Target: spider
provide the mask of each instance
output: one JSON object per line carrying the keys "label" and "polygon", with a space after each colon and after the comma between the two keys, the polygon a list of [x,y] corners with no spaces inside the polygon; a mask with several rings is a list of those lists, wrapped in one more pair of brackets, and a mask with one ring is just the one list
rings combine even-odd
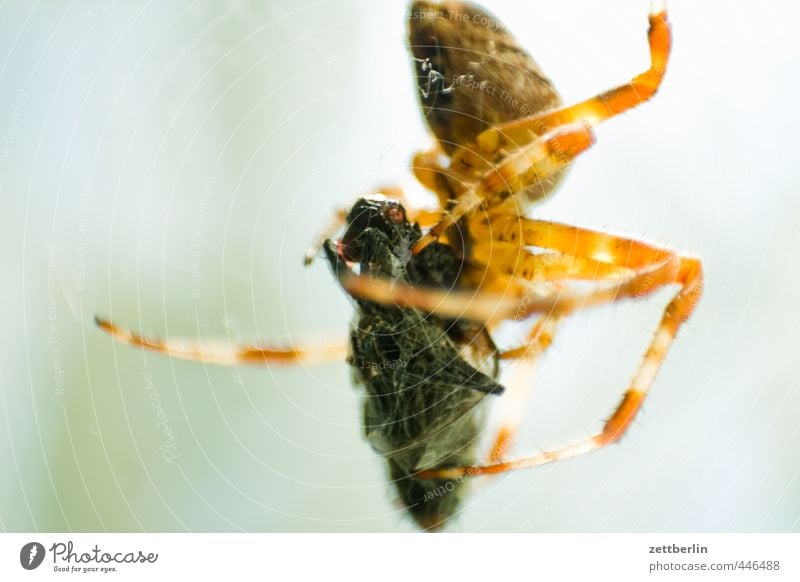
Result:
{"label": "spider", "polygon": [[[636,239],[528,217],[529,207],[552,192],[572,160],[594,144],[593,127],[651,98],[660,86],[669,56],[671,37],[665,5],[654,2],[649,15],[650,68],[624,84],[574,105],[564,106],[553,85],[507,29],[488,11],[467,2],[413,0],[408,12],[409,46],[417,77],[421,107],[436,144],[413,158],[412,169],[418,181],[438,197],[438,209],[411,209],[399,188],[387,188],[357,200],[351,208],[338,211],[329,226],[313,242],[305,258],[308,265],[322,249],[342,288],[355,300],[358,314],[348,343],[291,347],[239,346],[220,342],[148,339],[98,317],[97,324],[118,340],[176,357],[218,364],[314,364],[349,359],[356,380],[365,387],[364,426],[366,439],[386,460],[401,503],[423,530],[438,530],[458,511],[468,478],[543,465],[600,449],[620,440],[634,420],[681,325],[690,317],[702,293],[703,278],[700,260]],[[621,401],[599,432],[569,445],[511,460],[504,458],[518,426],[510,421],[500,428],[485,462],[478,462],[477,443],[485,427],[484,404],[504,391],[496,379],[499,361],[537,358],[550,344],[561,322],[575,311],[629,299],[640,299],[673,284],[679,288],[667,307],[638,368]],[[525,344],[500,352],[491,335],[501,322],[532,322]]]}

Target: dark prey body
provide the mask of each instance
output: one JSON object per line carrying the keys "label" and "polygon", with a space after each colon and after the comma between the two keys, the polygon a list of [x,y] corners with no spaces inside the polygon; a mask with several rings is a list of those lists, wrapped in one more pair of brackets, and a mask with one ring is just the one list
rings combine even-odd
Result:
{"label": "dark prey body", "polygon": [[[475,453],[484,423],[483,402],[487,395],[500,393],[503,389],[493,378],[497,372],[496,349],[483,326],[470,321],[445,319],[404,307],[382,305],[356,298],[358,309],[350,337],[352,352],[350,360],[356,379],[365,389],[363,416],[365,435],[373,448],[388,461],[390,476],[404,506],[423,529],[438,529],[457,511],[466,486],[466,480],[419,479],[414,476],[419,470],[470,465],[476,461]],[[328,240],[325,253],[338,276],[350,274],[347,262],[359,264],[361,274],[414,285],[450,289],[457,284],[461,263],[451,247],[436,242],[412,257],[410,249],[421,235],[419,227],[408,222],[403,207],[398,203],[379,196],[359,200],[349,213],[347,230],[339,248]]]}

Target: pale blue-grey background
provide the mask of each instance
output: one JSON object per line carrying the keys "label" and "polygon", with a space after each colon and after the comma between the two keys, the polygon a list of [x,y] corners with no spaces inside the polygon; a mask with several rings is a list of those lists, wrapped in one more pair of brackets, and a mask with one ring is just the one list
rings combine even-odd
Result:
{"label": "pale blue-grey background", "polygon": [[[355,1],[37,2],[13,0],[0,3],[0,397],[0,530],[110,530],[411,531],[386,487],[383,465],[360,437],[358,399],[345,364],[311,369],[222,368],[171,360],[114,343],[91,325],[96,312],[153,335],[276,339],[343,337],[353,310],[322,263],[302,269],[304,246],[331,209],[382,183],[413,185],[406,168],[412,152],[429,144],[416,105],[404,44],[404,2]],[[479,483],[454,528],[459,531],[800,531],[800,370],[797,296],[800,285],[800,167],[797,162],[800,45],[796,42],[797,2],[727,3],[673,2],[674,54],[662,91],[653,102],[598,129],[598,145],[578,162],[556,197],[532,211],[540,216],[642,236],[698,254],[707,266],[706,296],[666,362],[643,413],[621,446],[587,457]],[[663,292],[644,305],[623,304],[576,317],[566,327],[540,367],[517,454],[567,442],[597,429],[619,397],[669,296]],[[489,5],[531,51],[568,100],[583,98],[624,80],[646,66],[646,1],[517,2],[498,0]]]}

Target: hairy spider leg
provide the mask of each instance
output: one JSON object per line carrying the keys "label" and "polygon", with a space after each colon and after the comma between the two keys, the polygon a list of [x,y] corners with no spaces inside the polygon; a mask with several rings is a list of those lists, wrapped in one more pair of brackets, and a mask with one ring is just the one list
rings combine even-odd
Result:
{"label": "hairy spider leg", "polygon": [[[647,295],[667,284],[680,284],[680,289],[666,307],[652,340],[637,370],[620,403],[598,433],[571,445],[512,461],[492,463],[488,465],[428,470],[420,473],[419,478],[449,479],[498,473],[537,466],[587,453],[602,448],[619,440],[632,424],[681,325],[691,316],[702,293],[703,283],[702,266],[698,259],[676,255],[637,241],[571,227],[562,227],[573,231],[580,241],[580,253],[586,256],[602,256],[610,262],[621,261],[628,267],[636,263],[638,273],[648,275],[643,280],[639,274],[630,281],[638,281],[637,285],[624,284],[617,288],[618,294],[608,301],[616,301],[624,297],[637,297]],[[537,233],[546,224],[539,221],[528,221],[531,231]],[[648,269],[647,260],[656,261],[656,269]],[[555,236],[556,244],[562,247],[565,241]],[[607,298],[605,291],[599,291],[600,295]],[[670,257],[664,263],[661,256]],[[548,240],[538,240],[545,245]]]}
{"label": "hairy spider leg", "polygon": [[513,371],[514,377],[503,398],[496,406],[502,406],[505,413],[495,436],[487,458],[489,463],[501,462],[507,455],[514,443],[519,427],[523,420],[527,402],[532,388],[530,377],[539,358],[548,349],[563,318],[559,316],[549,316],[545,315],[535,322],[528,334],[526,343],[519,347],[501,352],[499,358],[506,361],[515,360],[518,367]]}
{"label": "hairy spider leg", "polygon": [[536,322],[528,334],[527,341],[521,346],[500,352],[499,357],[502,360],[533,359],[537,358],[543,354],[552,344],[556,331],[563,320],[563,316],[551,315],[545,315]]}
{"label": "hairy spider leg", "polygon": [[[604,287],[585,292],[567,291],[547,280],[528,283],[519,277],[509,276],[494,269],[481,269],[471,265],[464,271],[469,288],[448,290],[413,286],[383,279],[354,274],[348,270],[338,271],[339,282],[352,295],[375,302],[414,308],[446,317],[476,320],[492,325],[505,320],[522,320],[534,314],[567,314],[575,310],[614,302],[622,298],[643,298],[662,286],[677,283],[682,260],[695,260],[678,256],[672,251],[639,241],[597,231],[545,221],[510,216],[496,218],[490,225],[472,224],[473,234],[478,238],[489,236],[498,242],[516,241],[520,244],[534,246],[597,262],[610,264],[630,271],[630,276],[622,278],[617,273],[607,278],[594,278],[594,272],[589,272],[596,283],[609,283]],[[488,272],[489,285],[484,287],[480,277]],[[564,274],[555,274],[555,282],[569,278]],[[508,287],[504,290],[500,284],[507,281]],[[486,235],[481,235],[480,228],[486,228]]]}
{"label": "hairy spider leg", "polygon": [[476,242],[472,247],[471,258],[475,262],[510,275],[514,275],[528,281],[584,280],[594,280],[600,278],[605,280],[629,278],[633,273],[632,269],[559,252],[533,253],[515,244],[488,240]]}
{"label": "hairy spider leg", "polygon": [[449,228],[457,224],[462,217],[480,208],[489,209],[503,203],[514,195],[556,174],[578,155],[593,145],[594,136],[587,124],[573,124],[558,128],[503,158],[498,164],[486,171],[474,185],[466,189],[458,198],[455,204],[412,248],[412,252],[416,254],[436,240]]}
{"label": "hairy spider leg", "polygon": [[585,123],[593,126],[635,107],[652,98],[659,89],[666,71],[671,49],[671,32],[663,2],[653,2],[649,16],[648,42],[650,53],[650,67],[627,83],[573,105],[562,107],[498,125],[484,131],[477,137],[474,148],[462,148],[453,158],[452,166],[463,171],[490,163],[500,151],[518,148],[537,136],[545,135],[555,127],[578,123]]}
{"label": "hairy spider leg", "polygon": [[[493,271],[498,270],[507,275],[512,275],[530,281],[553,283],[571,279],[576,279],[593,281],[599,278],[607,280],[628,278],[635,273],[631,269],[559,252],[549,252],[534,254],[525,249],[523,245],[483,238],[474,244],[470,256],[473,261],[484,266],[491,276]],[[529,383],[525,388],[509,390],[503,400],[504,407],[513,411],[503,422],[498,431],[488,457],[489,462],[499,462],[508,451],[515,438],[530,387]],[[527,341],[521,346],[501,352],[499,356],[501,360],[528,360],[530,365],[551,345],[558,326],[563,317],[546,315],[539,319],[530,330]],[[512,398],[516,401],[509,403],[504,402]]]}
{"label": "hairy spider leg", "polygon": [[[547,252],[534,255],[525,249],[524,245],[511,242],[501,242],[487,238],[482,238],[472,247],[471,258],[491,270],[497,270],[531,281],[556,281],[569,279],[594,280],[601,278],[607,280],[628,278],[635,273],[631,269],[559,252]],[[490,464],[502,461],[512,446],[523,417],[523,412],[532,385],[529,380],[525,386],[515,386],[525,380],[522,370],[515,370],[515,377],[512,387],[504,397],[501,404],[508,412],[504,417],[495,437],[487,459]],[[562,316],[544,316],[537,321],[529,333],[528,341],[522,346],[502,352],[499,357],[503,360],[529,360],[521,366],[533,372],[532,364],[550,345]]]}
{"label": "hairy spider leg", "polygon": [[344,361],[348,353],[348,343],[305,344],[300,346],[282,348],[278,347],[266,347],[258,345],[244,345],[216,340],[192,340],[180,338],[172,338],[164,340],[155,338],[147,338],[136,333],[120,327],[105,319],[95,317],[95,323],[104,331],[121,343],[139,347],[175,358],[218,365],[316,365]]}
{"label": "hairy spider leg", "polygon": [[445,155],[437,144],[429,150],[418,152],[414,155],[411,165],[412,171],[418,182],[437,196],[440,207],[444,209],[449,207],[451,202],[456,196],[449,179],[450,173],[442,162]]}

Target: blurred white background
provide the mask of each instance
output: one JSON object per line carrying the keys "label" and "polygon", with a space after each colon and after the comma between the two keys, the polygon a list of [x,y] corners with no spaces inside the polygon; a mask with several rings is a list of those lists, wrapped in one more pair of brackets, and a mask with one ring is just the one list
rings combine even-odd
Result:
{"label": "blurred white background", "polygon": [[[344,364],[311,369],[222,368],[168,359],[114,343],[91,324],[95,312],[151,335],[277,340],[344,337],[353,309],[321,261],[305,270],[300,263],[310,235],[333,209],[378,184],[401,183],[414,189],[407,168],[412,152],[428,145],[405,53],[405,2],[304,0],[160,2],[10,2],[0,4],[0,307],[4,329],[0,358],[0,529],[105,531],[412,531],[392,500],[381,461],[361,438],[359,398]],[[584,458],[477,482],[454,531],[800,531],[800,378],[797,294],[800,289],[800,166],[797,162],[800,45],[796,39],[797,2],[733,3],[718,1],[671,3],[675,50],[665,82],[654,101],[598,129],[598,145],[579,160],[556,196],[532,211],[538,216],[645,237],[702,256],[707,271],[706,295],[669,356],[643,412],[622,444]],[[597,429],[620,396],[670,295],[664,292],[645,304],[620,304],[573,318],[541,364],[516,455],[573,440]],[[570,102],[623,82],[647,66],[647,1],[495,2],[487,6],[513,30]]]}

